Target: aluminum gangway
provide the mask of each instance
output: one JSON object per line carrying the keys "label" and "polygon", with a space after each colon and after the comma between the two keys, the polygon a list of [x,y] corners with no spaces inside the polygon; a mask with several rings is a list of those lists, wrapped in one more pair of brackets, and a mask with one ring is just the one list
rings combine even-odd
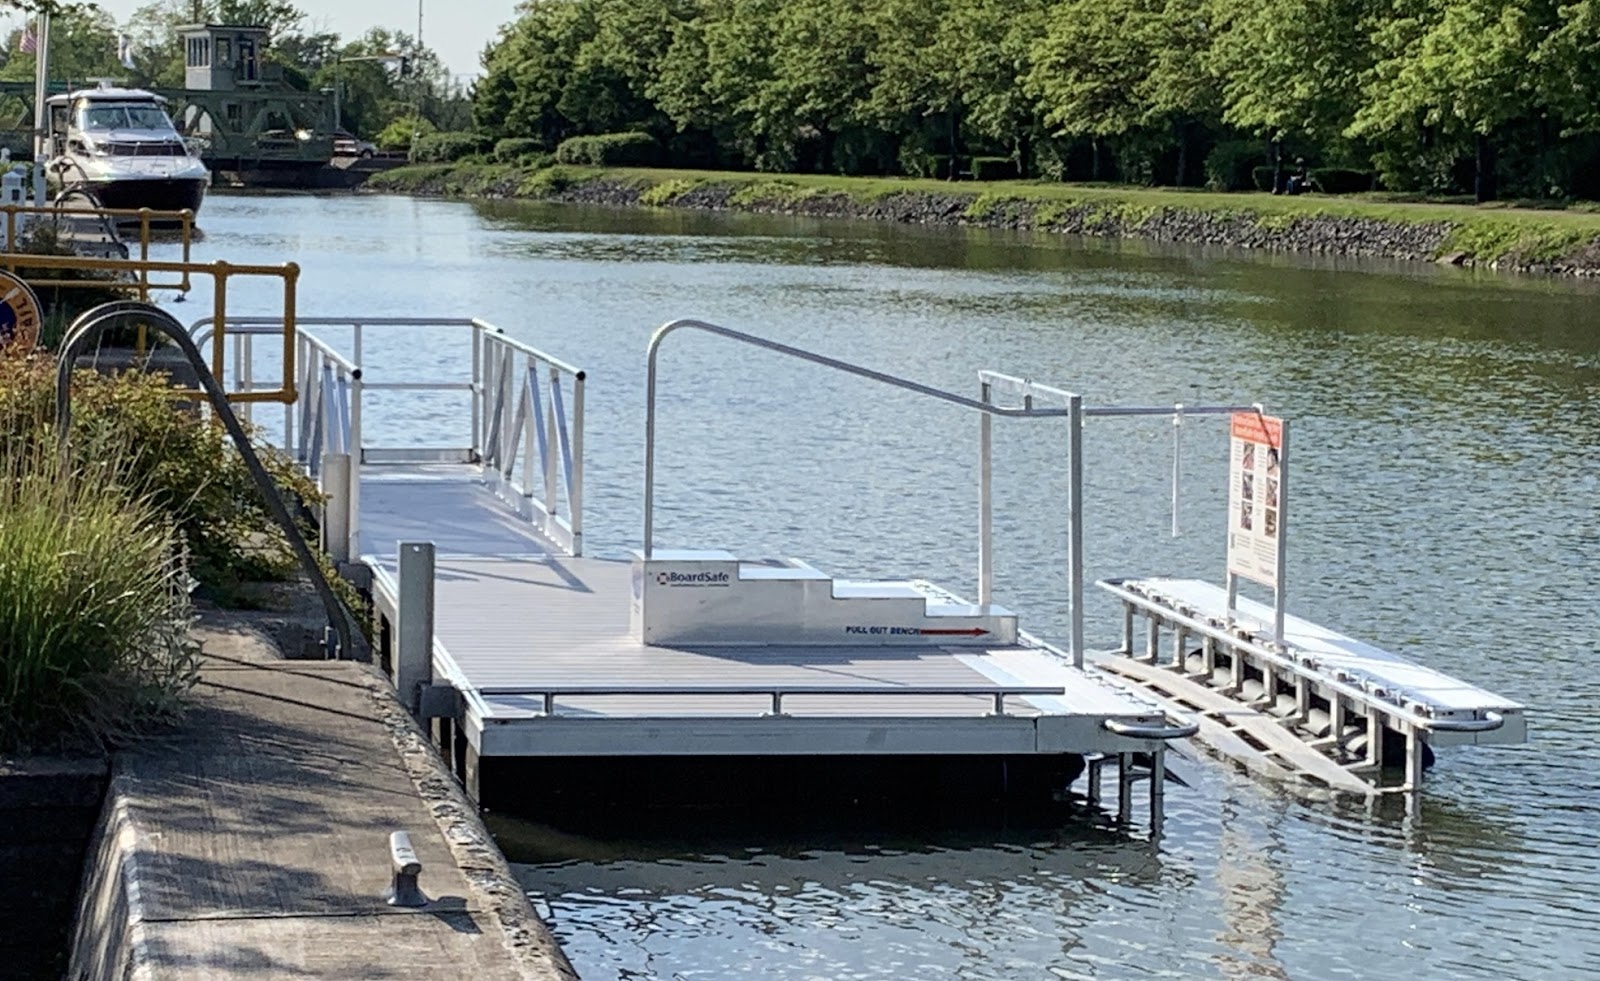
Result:
{"label": "aluminum gangway", "polygon": [[[988,425],[993,418],[1068,422],[1068,413],[1052,407],[1003,407],[705,323],[678,320],[657,332],[649,351],[645,534],[632,556],[591,557],[583,535],[585,372],[478,319],[300,317],[294,367],[299,401],[286,407],[278,437],[331,497],[324,509],[324,539],[331,554],[370,585],[381,656],[410,708],[429,721],[470,792],[482,796],[485,761],[516,758],[725,757],[1070,757],[1088,766],[1096,798],[1103,766],[1116,766],[1118,817],[1129,819],[1135,783],[1147,774],[1151,826],[1162,823],[1166,746],[1196,731],[1195,723],[1084,661],[1080,626],[1066,652],[1026,632],[989,594],[993,559],[985,520],[978,551],[983,593],[975,604],[926,581],[860,582],[836,579],[795,558],[743,558],[714,549],[664,549],[653,542],[656,352],[668,334],[689,328],[970,409],[984,420],[982,492],[989,494]],[[382,392],[453,393],[466,401],[455,440],[384,447],[367,439],[367,399]],[[459,369],[450,377],[378,376],[364,356],[371,348],[403,338],[412,345],[423,336],[436,362],[446,345],[459,345]],[[272,319],[228,319],[231,388],[246,390],[282,343],[254,345],[254,337],[282,332]],[[1081,562],[1069,587],[1081,596]],[[204,319],[193,330],[206,337],[215,327]]]}

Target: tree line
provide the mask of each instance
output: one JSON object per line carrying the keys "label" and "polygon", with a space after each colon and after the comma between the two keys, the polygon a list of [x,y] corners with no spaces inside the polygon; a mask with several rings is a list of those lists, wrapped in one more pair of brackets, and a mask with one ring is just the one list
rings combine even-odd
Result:
{"label": "tree line", "polygon": [[974,159],[1004,158],[1017,176],[1240,188],[1300,165],[1338,170],[1346,184],[1426,193],[1549,198],[1600,197],[1600,0],[527,0],[484,53],[484,73],[473,93],[473,119],[488,136],[537,139],[551,149],[568,137],[623,132],[649,133],[672,164],[764,170],[939,176],[972,171]]}
{"label": "tree line", "polygon": [[[354,40],[313,28],[301,7],[279,0],[153,0],[121,23],[102,9],[78,4],[58,5],[50,34],[51,79],[78,84],[100,77],[139,87],[183,89],[185,80],[184,52],[177,28],[199,22],[265,26],[270,33],[266,59],[283,67],[286,84],[305,91],[339,91],[341,127],[401,149],[409,144],[415,131],[461,130],[471,125],[471,102],[465,89],[452,83],[448,70],[435,52],[404,32],[375,27]],[[32,81],[36,56],[23,48],[24,27],[13,31],[0,55],[0,81]],[[121,41],[126,37],[130,67],[121,60]],[[5,4],[0,4],[32,8],[32,3]]]}

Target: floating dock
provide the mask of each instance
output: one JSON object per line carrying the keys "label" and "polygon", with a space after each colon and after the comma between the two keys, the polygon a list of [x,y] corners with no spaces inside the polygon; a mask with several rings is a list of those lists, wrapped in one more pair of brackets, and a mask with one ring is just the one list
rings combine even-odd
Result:
{"label": "floating dock", "polygon": [[[1432,746],[1525,739],[1521,706],[1284,613],[1280,577],[1276,608],[1237,601],[1231,563],[1227,590],[1194,580],[1118,580],[1101,583],[1125,603],[1123,654],[1100,667],[1084,658],[1082,430],[1093,417],[1234,415],[1234,426],[1276,432],[1278,424],[1250,406],[1092,407],[1077,394],[983,371],[975,399],[700,321],[675,321],[658,331],[649,348],[642,545],[628,558],[585,555],[583,525],[584,371],[473,319],[301,318],[283,388],[298,395],[284,410],[284,446],[322,482],[324,546],[373,596],[381,658],[413,712],[431,724],[439,748],[475,799],[493,801],[513,761],[902,760],[946,759],[1045,762],[1064,786],[1087,769],[1089,798],[1098,802],[1103,769],[1116,767],[1118,818],[1129,819],[1135,782],[1147,776],[1151,825],[1162,823],[1166,745],[1195,734],[1267,775],[1304,777],[1336,791],[1363,792],[1403,754],[1406,790],[1417,789]],[[978,596],[970,602],[929,581],[843,581],[792,557],[749,558],[713,549],[658,549],[653,530],[658,349],[670,333],[696,330],[973,410],[979,418]],[[1069,464],[1067,590],[1073,620],[1064,650],[1034,637],[993,596],[991,424],[996,420],[1042,420],[1063,426]],[[452,420],[467,444],[374,446],[362,437],[364,391],[464,393],[471,419]],[[1234,453],[1257,477],[1234,479],[1246,502],[1236,513],[1247,558],[1280,576],[1286,477],[1287,442]],[[432,379],[377,377],[363,361],[364,346],[396,329],[443,331],[463,351],[458,375]],[[254,338],[284,332],[281,320],[230,318],[217,352],[231,348],[230,388],[257,393]],[[1132,657],[1135,618],[1148,621],[1144,659]],[[349,329],[353,342],[342,351],[322,337],[324,329]],[[1174,628],[1170,671],[1162,666],[1162,628]],[[192,328],[197,340],[216,335],[208,319]]]}

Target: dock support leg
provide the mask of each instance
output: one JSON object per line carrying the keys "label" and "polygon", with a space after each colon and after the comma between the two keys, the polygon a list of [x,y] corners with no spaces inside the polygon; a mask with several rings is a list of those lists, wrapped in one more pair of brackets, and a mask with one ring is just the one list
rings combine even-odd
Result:
{"label": "dock support leg", "polygon": [[1161,622],[1159,617],[1152,615],[1148,620],[1145,660],[1152,665],[1157,664],[1159,660]]}
{"label": "dock support leg", "polygon": [[1181,673],[1186,671],[1186,648],[1188,641],[1188,629],[1180,625],[1175,628],[1172,652],[1172,665],[1174,669]]}
{"label": "dock support leg", "polygon": [[395,682],[400,700],[414,715],[420,711],[420,688],[432,683],[432,650],[434,634],[434,599],[435,545],[430,542],[402,542],[398,544],[399,567],[399,590],[395,643]]}
{"label": "dock support leg", "polygon": [[1151,753],[1152,761],[1150,795],[1150,825],[1152,837],[1157,837],[1161,835],[1164,823],[1164,802],[1165,758],[1166,748],[1164,742],[1157,742]]}
{"label": "dock support leg", "polygon": [[1383,741],[1384,729],[1380,715],[1375,711],[1369,710],[1367,717],[1367,759],[1365,765],[1377,773],[1382,770],[1384,764]]}
{"label": "dock support leg", "polygon": [[1117,756],[1118,774],[1118,822],[1125,825],[1131,820],[1133,772],[1131,754],[1120,752]]}
{"label": "dock support leg", "polygon": [[468,741],[464,753],[464,765],[460,774],[460,778],[463,789],[470,800],[475,804],[482,804],[481,783],[481,760],[478,752]]}
{"label": "dock support leg", "polygon": [[1207,685],[1211,684],[1211,679],[1213,678],[1216,666],[1216,642],[1214,638],[1208,635],[1203,638],[1202,647],[1203,671],[1203,680]]}
{"label": "dock support leg", "polygon": [[1088,761],[1087,796],[1092,805],[1098,805],[1102,797],[1102,785],[1103,769],[1107,759],[1102,755]]}
{"label": "dock support leg", "polygon": [[1125,602],[1123,606],[1123,619],[1121,653],[1129,657],[1133,657],[1133,638],[1134,608],[1132,604]]}

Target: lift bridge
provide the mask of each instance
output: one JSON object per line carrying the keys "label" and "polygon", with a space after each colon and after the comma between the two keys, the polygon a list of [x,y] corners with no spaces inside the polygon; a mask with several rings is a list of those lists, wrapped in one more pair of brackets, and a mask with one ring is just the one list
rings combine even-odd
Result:
{"label": "lift bridge", "polygon": [[[293,170],[324,167],[333,157],[332,99],[319,93],[294,90],[285,85],[235,91],[182,88],[151,88],[146,90],[166,98],[175,123],[212,171],[241,171],[267,169]],[[33,84],[22,82],[0,82],[0,145],[10,149],[14,159],[22,159],[32,155]],[[90,82],[53,82],[49,92],[57,95]],[[265,65],[262,70],[271,78],[271,70],[280,66]]]}

